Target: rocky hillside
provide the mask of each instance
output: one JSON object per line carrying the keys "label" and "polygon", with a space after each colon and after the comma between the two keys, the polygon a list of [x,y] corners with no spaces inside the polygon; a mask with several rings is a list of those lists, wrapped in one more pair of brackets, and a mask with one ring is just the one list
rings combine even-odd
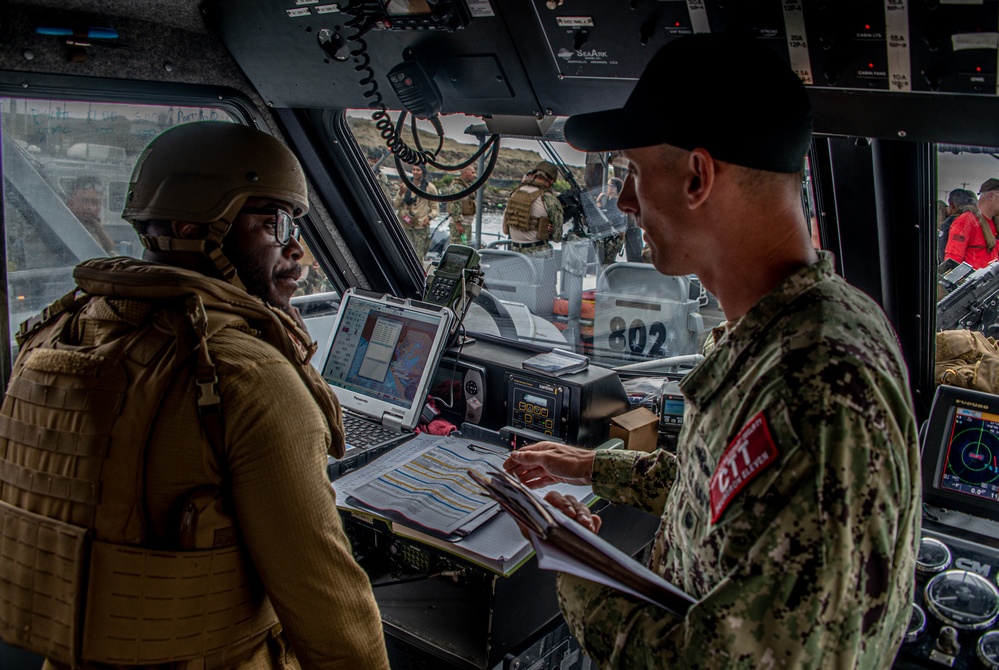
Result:
{"label": "rocky hillside", "polygon": [[[535,166],[540,159],[541,147],[538,152],[521,149],[505,147],[501,145],[497,161],[486,187],[485,198],[487,206],[500,206],[524,174]],[[359,145],[369,158],[376,160],[386,155],[388,150],[373,121],[369,119],[349,117],[349,124]],[[438,163],[457,164],[468,159],[477,150],[475,145],[460,143],[445,137],[443,147],[438,156]],[[430,167],[430,175],[438,187],[447,185],[455,175]],[[429,150],[437,147],[438,139],[433,133],[420,132],[420,140],[424,149]],[[394,173],[394,162],[389,155],[380,164]],[[403,137],[408,145],[415,148],[411,133],[407,128]],[[577,181],[582,182],[582,168],[570,167]],[[562,179],[556,185],[556,190],[567,188],[567,184]]]}

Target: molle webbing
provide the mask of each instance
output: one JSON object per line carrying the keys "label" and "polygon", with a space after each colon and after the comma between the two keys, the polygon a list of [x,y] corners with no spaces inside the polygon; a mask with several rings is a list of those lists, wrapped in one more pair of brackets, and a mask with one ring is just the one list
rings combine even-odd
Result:
{"label": "molle webbing", "polygon": [[[91,541],[86,529],[55,521],[0,502],[0,553],[9,569],[0,574],[0,638],[65,664],[80,662],[138,665],[206,658],[206,667],[220,667],[246,654],[266,636],[278,620],[254,580],[238,547],[188,552],[162,551]],[[89,563],[89,579],[83,581],[82,569]]]}
{"label": "molle webbing", "polygon": [[[170,385],[187,377],[197,385],[199,410],[210,410],[220,403],[215,368],[206,342],[225,327],[248,328],[278,349],[293,366],[326,413],[334,439],[330,451],[342,456],[339,404],[327,385],[308,363],[315,347],[291,319],[226,283],[181,270],[123,258],[83,262],[73,273],[86,298],[68,294],[22,331],[22,347],[0,415],[0,638],[66,665],[107,664],[140,665],[188,661],[207,670],[231,665],[255,649],[278,622],[247,557],[237,546],[179,551],[142,546],[167,541],[150,538],[144,505],[145,449],[160,403]],[[102,295],[119,302],[152,301],[157,309],[137,310],[127,319],[105,303]],[[201,411],[204,430],[222,435],[221,413],[213,425]]]}
{"label": "molle webbing", "polygon": [[90,573],[82,640],[82,657],[88,661],[126,665],[142,665],[197,658],[207,658],[207,666],[220,666],[245,654],[262,640],[277,622],[277,618],[250,571],[239,547],[185,552],[167,551],[94,542],[91,547]]}
{"label": "molle webbing", "polygon": [[544,194],[540,188],[531,193],[519,187],[510,197],[504,214],[503,227],[534,231],[538,230],[538,218],[530,215],[531,210],[534,202]]}
{"label": "molle webbing", "polygon": [[82,604],[81,576],[86,556],[86,530],[25,511],[0,501],[0,561],[5,567],[0,573],[0,639],[61,662],[72,663],[76,657],[76,624],[80,619]]}

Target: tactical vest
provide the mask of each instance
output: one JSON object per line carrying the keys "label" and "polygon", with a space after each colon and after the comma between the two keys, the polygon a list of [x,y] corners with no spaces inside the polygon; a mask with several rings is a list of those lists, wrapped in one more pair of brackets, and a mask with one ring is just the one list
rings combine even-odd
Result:
{"label": "tactical vest", "polygon": [[[191,272],[125,258],[91,260],[75,268],[74,277],[87,294],[68,294],[22,326],[17,340],[22,344],[0,416],[0,638],[63,664],[146,665],[198,659],[208,668],[229,665],[256,648],[278,621],[234,532],[226,547],[186,541],[181,527],[175,546],[152,547],[144,505],[144,465],[149,435],[166,391],[177,376],[194,374],[201,422],[217,454],[223,442],[221,403],[208,341],[224,327],[255,331],[291,362],[329,418],[336,455],[343,455],[339,404],[307,363],[315,348],[302,345],[310,339],[289,318],[225,283]],[[156,302],[141,323],[117,321],[107,327],[119,329],[100,344],[77,343],[72,331],[78,315],[99,295]],[[237,526],[225,513],[218,491],[198,487],[179,503],[183,525],[202,513],[206,524]]]}
{"label": "tactical vest", "polygon": [[[463,218],[473,216],[476,212],[476,207],[475,194],[471,193],[459,201],[460,205],[460,213]],[[453,181],[449,193],[458,193],[468,188],[471,184],[462,179],[460,178]]]}
{"label": "tactical vest", "polygon": [[518,188],[511,194],[504,212],[503,224],[503,232],[509,235],[509,229],[513,228],[536,232],[539,240],[548,240],[550,219],[547,215],[543,217],[536,217],[531,215],[532,206],[537,199],[542,197],[544,191],[539,188],[530,193],[522,188]]}
{"label": "tactical vest", "polygon": [[473,216],[476,212],[476,205],[474,195],[471,195],[461,200],[461,213],[463,217]]}

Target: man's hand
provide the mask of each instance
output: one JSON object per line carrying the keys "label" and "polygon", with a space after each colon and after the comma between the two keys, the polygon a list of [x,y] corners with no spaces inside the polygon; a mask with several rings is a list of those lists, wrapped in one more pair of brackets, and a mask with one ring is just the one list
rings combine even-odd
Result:
{"label": "man's hand", "polygon": [[602,523],[602,519],[598,516],[592,514],[587,506],[572,496],[564,496],[556,491],[550,491],[545,496],[545,500],[560,510],[586,528],[594,533],[598,533]]}
{"label": "man's hand", "polygon": [[520,481],[530,488],[535,489],[558,483],[565,483],[577,485],[588,485],[591,481],[591,474],[594,455],[593,451],[545,441],[526,446],[518,450],[511,452],[504,464],[505,470],[517,476]]}

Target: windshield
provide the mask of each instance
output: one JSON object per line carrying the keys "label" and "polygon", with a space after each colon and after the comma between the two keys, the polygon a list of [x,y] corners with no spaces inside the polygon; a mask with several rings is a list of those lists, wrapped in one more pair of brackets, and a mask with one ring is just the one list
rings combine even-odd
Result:
{"label": "windshield", "polygon": [[[236,121],[227,111],[209,106],[189,106],[54,100],[34,98],[7,98],[0,100],[4,178],[4,207],[6,259],[9,285],[8,300],[10,334],[17,333],[19,324],[74,288],[73,267],[83,260],[104,256],[141,257],[143,250],[132,226],[121,218],[132,170],[138,156],[150,141],[175,124],[203,121]],[[334,288],[306,247],[299,295],[329,292]]]}
{"label": "windshield", "polygon": [[[937,331],[974,331],[990,338],[999,337],[999,262],[999,247],[996,243],[996,216],[999,211],[999,181],[995,177],[999,148],[937,145],[937,196],[935,207],[937,230],[936,258],[938,283],[937,288]],[[949,339],[948,352],[960,346],[957,339]],[[964,346],[970,346],[970,339],[964,341]],[[982,337],[982,345],[989,347]]]}
{"label": "windshield", "polygon": [[[479,249],[485,288],[465,317],[466,331],[575,350],[611,367],[670,357],[685,357],[702,352],[713,328],[725,319],[717,302],[701,285],[696,276],[664,277],[651,265],[637,220],[617,208],[617,199],[627,173],[627,161],[617,153],[580,153],[561,141],[503,136],[494,169],[462,206],[423,199],[401,179],[394,159],[366,110],[348,112],[348,123],[411,246],[429,270],[439,261],[447,244],[464,244]],[[438,162],[455,165],[469,158],[490,135],[481,119],[457,115],[442,117],[445,135]],[[403,164],[406,177],[424,193],[451,194],[473,184],[458,171]],[[428,124],[420,139],[423,148],[437,147],[437,135]],[[488,153],[475,163],[476,180],[488,165]],[[546,134],[559,135],[560,120]]]}

